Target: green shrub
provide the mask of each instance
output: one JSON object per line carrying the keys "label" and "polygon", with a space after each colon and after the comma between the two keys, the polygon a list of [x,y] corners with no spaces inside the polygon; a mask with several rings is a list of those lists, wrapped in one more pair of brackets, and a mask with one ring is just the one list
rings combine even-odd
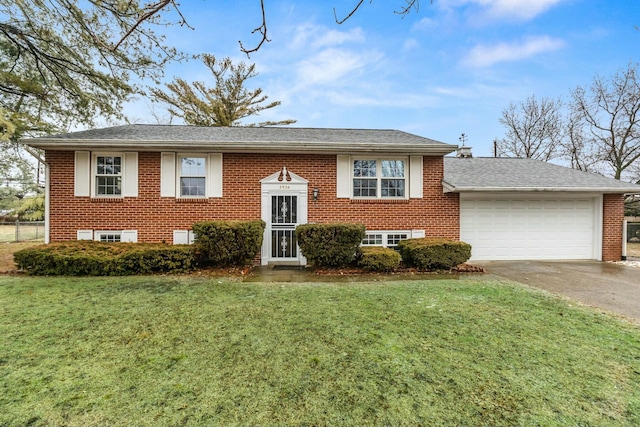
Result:
{"label": "green shrub", "polygon": [[92,241],[68,241],[38,246],[21,250],[14,254],[14,260],[18,268],[32,275],[102,276],[126,275],[155,273],[182,272],[192,270],[195,266],[195,257],[192,247],[185,245],[149,244],[139,243],[104,243]]}
{"label": "green shrub", "polygon": [[431,238],[422,238],[420,239],[410,239],[400,241],[398,245],[402,258],[405,264],[423,270],[433,270],[450,269],[467,261],[471,255],[471,245],[464,242],[445,239]]}
{"label": "green shrub", "polygon": [[361,247],[357,262],[357,265],[361,268],[367,271],[374,271],[389,272],[397,270],[400,264],[401,258],[400,254],[393,249],[381,247]]}
{"label": "green shrub", "polygon": [[259,252],[261,248],[265,226],[265,222],[261,220],[254,220],[250,221],[216,221],[200,222],[193,225],[192,229],[196,236],[195,247],[199,257],[206,263],[218,266],[239,265],[245,265],[251,262]]}
{"label": "green shrub", "polygon": [[339,267],[351,264],[354,260],[359,247],[365,234],[365,227],[361,224],[335,223],[333,224],[309,224],[299,225],[296,229],[298,244],[302,253],[313,266],[320,267]]}

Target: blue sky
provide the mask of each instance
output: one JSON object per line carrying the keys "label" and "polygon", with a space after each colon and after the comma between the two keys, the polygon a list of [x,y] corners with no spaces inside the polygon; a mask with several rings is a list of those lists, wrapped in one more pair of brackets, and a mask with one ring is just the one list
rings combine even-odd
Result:
{"label": "blue sky", "polygon": [[[261,87],[270,100],[279,100],[283,105],[264,112],[255,121],[297,119],[296,127],[322,127],[397,129],[458,145],[460,134],[466,134],[475,156],[492,156],[492,139],[502,137],[506,131],[498,121],[502,111],[511,102],[519,102],[530,96],[569,99],[570,90],[579,85],[588,87],[596,73],[607,78],[631,62],[639,62],[640,52],[640,3],[636,0],[447,0],[421,1],[419,10],[402,17],[393,12],[404,6],[404,0],[365,0],[359,11],[343,25],[334,22],[333,7],[340,16],[348,13],[358,0],[265,0],[269,42],[249,58],[240,51],[238,40],[251,47],[259,40],[251,31],[261,23],[260,0],[221,1],[213,0],[184,0],[180,9],[194,31],[183,27],[167,27],[169,42],[192,54],[205,52],[239,61],[254,62],[259,75],[248,82],[249,87]],[[209,71],[197,60],[171,65],[165,73],[168,82],[176,75],[188,81],[210,81]],[[161,107],[139,100],[128,105],[125,112],[134,123],[157,123],[156,116],[168,117]]]}

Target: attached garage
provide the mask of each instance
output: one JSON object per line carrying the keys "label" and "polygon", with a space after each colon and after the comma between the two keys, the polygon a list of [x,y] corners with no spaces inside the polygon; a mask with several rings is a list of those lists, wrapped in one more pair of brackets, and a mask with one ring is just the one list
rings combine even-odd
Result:
{"label": "attached garage", "polygon": [[564,195],[492,195],[460,194],[460,239],[471,244],[473,249],[472,260],[492,260],[599,259],[601,251],[601,214],[601,198]]}
{"label": "attached garage", "polygon": [[445,157],[443,187],[445,193],[459,193],[460,239],[472,245],[472,260],[616,260],[623,256],[622,242],[624,210],[623,195],[639,193],[639,186],[599,175],[586,173],[561,166],[529,159],[505,158]]}

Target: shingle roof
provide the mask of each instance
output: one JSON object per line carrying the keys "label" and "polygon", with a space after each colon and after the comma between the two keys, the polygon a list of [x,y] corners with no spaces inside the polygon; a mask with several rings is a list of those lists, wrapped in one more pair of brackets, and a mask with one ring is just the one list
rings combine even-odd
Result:
{"label": "shingle roof", "polygon": [[80,149],[93,147],[97,148],[151,150],[215,150],[225,152],[233,151],[256,152],[314,153],[367,152],[421,153],[435,155],[445,155],[455,150],[457,146],[396,130],[342,129],[319,128],[271,127],[202,127],[178,125],[147,125],[137,124],[82,131],[44,137],[21,140],[26,144],[37,148]]}
{"label": "shingle roof", "polygon": [[514,158],[467,158],[445,157],[443,183],[447,192],[510,191],[576,191],[583,192],[640,193],[640,186],[595,174],[588,173],[553,164],[530,159]]}

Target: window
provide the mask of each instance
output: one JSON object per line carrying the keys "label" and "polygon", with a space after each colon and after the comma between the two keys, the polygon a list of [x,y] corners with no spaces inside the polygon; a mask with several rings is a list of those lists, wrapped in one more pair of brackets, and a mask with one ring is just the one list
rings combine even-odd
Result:
{"label": "window", "polygon": [[180,157],[179,170],[179,177],[180,197],[205,197],[206,191],[206,157]]}
{"label": "window", "polygon": [[353,161],[353,197],[372,198],[406,198],[405,160],[399,159],[357,159]]}
{"label": "window", "polygon": [[364,246],[382,246],[383,238],[382,234],[366,234],[362,242],[363,247]]}
{"label": "window", "polygon": [[[97,230],[93,232],[93,240],[108,243],[131,242],[137,242],[137,230],[113,230],[105,231]],[[91,230],[78,230],[78,240],[88,240],[91,235]]]}
{"label": "window", "polygon": [[97,196],[121,196],[122,192],[122,156],[103,156],[97,155],[96,160],[95,191]]}
{"label": "window", "polygon": [[374,231],[370,232],[367,232],[362,242],[362,246],[381,246],[391,248],[395,250],[400,240],[404,240],[410,238],[412,233],[408,231]]}
{"label": "window", "polygon": [[161,152],[160,196],[187,199],[203,199],[223,196],[222,186],[223,178],[223,155],[219,153],[185,153]]}
{"label": "window", "polygon": [[74,197],[113,198],[138,197],[138,152],[123,152],[119,153],[107,152],[76,151],[74,167]]}
{"label": "window", "polygon": [[98,232],[97,235],[98,238],[95,240],[99,240],[100,242],[113,243],[121,242],[121,233],[119,232]]}

